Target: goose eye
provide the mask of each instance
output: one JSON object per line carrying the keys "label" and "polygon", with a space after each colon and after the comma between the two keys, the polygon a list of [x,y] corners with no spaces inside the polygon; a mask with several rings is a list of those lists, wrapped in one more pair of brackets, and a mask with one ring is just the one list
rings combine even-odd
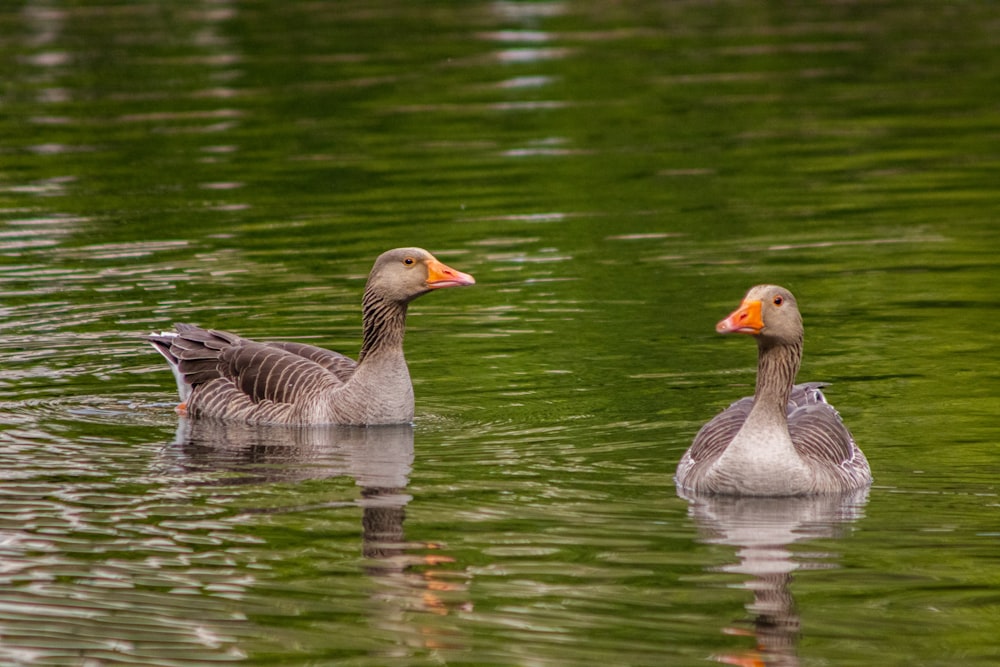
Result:
{"label": "goose eye", "polygon": [[777,306],[781,306],[783,303],[783,298],[780,296],[775,296],[773,300],[774,305]]}
{"label": "goose eye", "polygon": [[408,257],[403,260],[403,264],[407,266],[411,266],[415,264],[415,260],[411,257]]}

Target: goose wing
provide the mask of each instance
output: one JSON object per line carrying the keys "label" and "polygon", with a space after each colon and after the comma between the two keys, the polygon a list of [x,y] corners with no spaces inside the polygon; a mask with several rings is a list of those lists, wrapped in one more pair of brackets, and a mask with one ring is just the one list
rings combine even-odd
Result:
{"label": "goose wing", "polygon": [[835,408],[828,403],[821,389],[825,383],[807,383],[794,385],[788,407],[788,428],[793,443],[802,458],[827,465],[831,464],[843,469],[867,469],[867,463],[863,454]]}
{"label": "goose wing", "polygon": [[[206,393],[224,393],[231,396],[234,389],[255,404],[267,401],[282,404],[293,404],[311,399],[315,394],[345,383],[328,366],[342,363],[335,360],[336,353],[330,353],[325,357],[312,353],[326,363],[321,363],[275,344],[255,342],[224,331],[202,329],[192,325],[178,324],[174,335],[150,337],[150,341],[172,362],[180,379],[192,388],[192,393],[204,403],[209,398]],[[312,346],[302,346],[316,351]]]}
{"label": "goose wing", "polygon": [[358,364],[355,360],[340,353],[307,344],[294,342],[272,342],[266,344],[272,347],[286,351],[314,362],[327,369],[343,382],[347,382],[353,374]]}
{"label": "goose wing", "polygon": [[698,431],[691,445],[678,464],[677,478],[683,480],[693,469],[706,467],[723,453],[744,423],[753,405],[753,397],[745,397],[735,402],[708,422]]}

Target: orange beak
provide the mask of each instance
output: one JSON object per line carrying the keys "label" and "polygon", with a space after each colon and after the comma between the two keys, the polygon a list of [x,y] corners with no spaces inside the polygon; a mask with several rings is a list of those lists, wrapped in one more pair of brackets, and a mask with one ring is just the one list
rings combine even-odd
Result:
{"label": "orange beak", "polygon": [[723,334],[734,333],[741,333],[757,335],[761,333],[764,327],[761,309],[763,304],[758,300],[741,302],[740,307],[716,325],[716,331]]}
{"label": "orange beak", "polygon": [[428,274],[426,284],[428,288],[433,289],[473,285],[476,281],[471,275],[455,270],[432,257],[426,261],[426,265]]}

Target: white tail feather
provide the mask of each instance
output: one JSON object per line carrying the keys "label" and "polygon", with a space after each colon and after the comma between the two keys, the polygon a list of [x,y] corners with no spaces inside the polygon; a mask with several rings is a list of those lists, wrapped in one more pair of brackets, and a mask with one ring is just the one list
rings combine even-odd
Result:
{"label": "white tail feather", "polygon": [[[182,403],[188,401],[192,391],[192,386],[186,382],[183,375],[180,371],[178,364],[178,360],[171,354],[168,349],[157,343],[151,342],[150,345],[166,359],[174,376],[177,386],[179,395]],[[151,335],[168,338],[174,338],[178,335],[173,332],[155,332]]]}

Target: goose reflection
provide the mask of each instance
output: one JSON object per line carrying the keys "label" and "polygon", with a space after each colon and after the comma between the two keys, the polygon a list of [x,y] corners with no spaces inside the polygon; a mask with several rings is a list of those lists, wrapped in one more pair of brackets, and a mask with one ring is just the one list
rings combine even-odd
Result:
{"label": "goose reflection", "polygon": [[[326,508],[360,506],[362,510],[361,550],[364,570],[378,586],[373,593],[373,623],[400,631],[400,624],[414,623],[413,610],[447,616],[455,608],[464,608],[462,579],[434,570],[435,566],[454,561],[434,543],[406,543],[403,524],[410,497],[406,491],[414,459],[414,434],[412,425],[365,427],[334,426],[310,427],[256,426],[180,418],[170,466],[180,466],[185,472],[224,471],[238,474],[206,483],[223,485],[294,482],[348,476],[361,488],[358,499],[288,507],[253,509],[251,513],[280,513],[310,511]],[[426,648],[456,645],[453,637],[441,638],[442,628],[411,627],[409,632]]]}
{"label": "goose reflection", "polygon": [[730,497],[681,494],[689,503],[689,512],[701,531],[703,542],[736,546],[738,562],[722,567],[721,571],[750,575],[744,586],[753,593],[753,600],[745,606],[751,617],[751,630],[726,628],[725,633],[752,634],[756,640],[756,649],[742,653],[716,656],[719,662],[744,666],[775,665],[781,667],[796,667],[799,663],[797,648],[801,620],[790,587],[794,570],[833,567],[829,559],[837,554],[827,553],[821,562],[814,551],[806,560],[788,549],[795,542],[841,536],[848,524],[862,518],[868,492],[865,488],[853,492],[797,498]]}

